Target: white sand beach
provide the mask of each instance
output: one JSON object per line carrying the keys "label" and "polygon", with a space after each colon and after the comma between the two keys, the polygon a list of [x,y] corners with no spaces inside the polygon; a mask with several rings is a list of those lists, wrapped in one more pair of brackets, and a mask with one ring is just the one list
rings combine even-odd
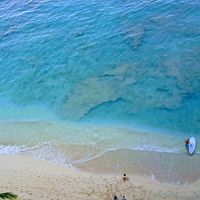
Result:
{"label": "white sand beach", "polygon": [[64,200],[68,199],[77,200],[100,200],[98,199],[107,200],[112,200],[114,195],[120,196],[125,195],[130,200],[159,200],[163,199],[168,200],[196,200],[200,198],[200,180],[190,184],[182,184],[182,185],[167,183],[162,183],[149,176],[129,175],[129,180],[125,182],[122,180],[123,174],[101,173],[91,173],[85,172],[72,168],[52,164],[46,161],[39,160],[23,155],[0,155],[0,192],[12,192],[17,195],[19,200]]}

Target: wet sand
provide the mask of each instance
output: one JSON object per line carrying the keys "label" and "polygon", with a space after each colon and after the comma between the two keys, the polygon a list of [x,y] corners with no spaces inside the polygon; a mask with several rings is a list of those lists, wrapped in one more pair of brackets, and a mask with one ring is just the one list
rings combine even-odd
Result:
{"label": "wet sand", "polygon": [[134,174],[129,176],[129,180],[125,182],[121,179],[123,174],[119,173],[94,173],[84,172],[73,168],[69,168],[49,163],[49,162],[38,160],[22,155],[0,155],[0,192],[12,192],[18,195],[18,200],[34,200],[38,199],[45,200],[64,200],[68,199],[79,200],[81,199],[86,200],[97,200],[101,199],[108,200],[112,200],[114,195],[126,195],[129,200],[159,200],[163,199],[168,200],[195,200],[200,198],[200,190],[199,192],[200,180],[189,184],[177,184],[160,182],[157,180],[147,175],[145,176]]}
{"label": "wet sand", "polygon": [[149,177],[152,177],[157,180],[161,182],[165,182],[177,184],[184,184],[193,183],[200,179],[200,154],[194,154],[192,157],[185,152],[181,153],[154,152],[147,151],[125,150],[117,150],[111,151],[103,155],[88,161],[76,164],[75,166],[83,170],[92,172],[105,173],[105,172],[110,173],[127,173],[135,175],[145,175]]}

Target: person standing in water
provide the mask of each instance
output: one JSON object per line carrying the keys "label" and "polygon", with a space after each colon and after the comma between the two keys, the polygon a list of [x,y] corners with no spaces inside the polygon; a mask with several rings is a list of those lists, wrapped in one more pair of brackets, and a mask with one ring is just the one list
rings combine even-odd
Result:
{"label": "person standing in water", "polygon": [[189,145],[190,143],[188,138],[186,141],[185,139],[185,146],[188,151],[189,149]]}

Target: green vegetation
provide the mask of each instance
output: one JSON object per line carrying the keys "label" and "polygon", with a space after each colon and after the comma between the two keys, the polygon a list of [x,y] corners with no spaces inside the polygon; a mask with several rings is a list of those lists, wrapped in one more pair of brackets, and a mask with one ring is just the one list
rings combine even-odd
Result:
{"label": "green vegetation", "polygon": [[8,199],[12,200],[17,199],[17,195],[14,194],[9,192],[5,192],[7,193],[0,193],[0,199]]}

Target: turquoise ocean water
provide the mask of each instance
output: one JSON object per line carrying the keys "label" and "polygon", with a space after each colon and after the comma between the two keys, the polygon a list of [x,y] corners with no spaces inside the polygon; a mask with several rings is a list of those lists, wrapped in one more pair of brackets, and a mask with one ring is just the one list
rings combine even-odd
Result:
{"label": "turquoise ocean water", "polygon": [[[92,131],[92,141],[85,136],[89,125],[97,125],[125,127],[153,132],[161,132],[181,140],[192,135],[199,136],[200,130],[200,2],[196,0],[109,0],[73,0],[60,0],[56,1],[48,0],[1,0],[0,5],[0,106],[1,134],[0,143],[2,153],[15,151],[18,145],[26,145],[33,141],[32,145],[38,145],[42,142],[65,143],[81,144],[90,141],[90,145],[96,145],[98,141],[104,141],[104,149],[121,147],[128,148],[136,141],[134,137],[129,134],[116,135],[114,130],[110,132],[100,131]],[[47,123],[62,123],[61,128],[65,123],[80,124],[82,131],[59,131],[54,127],[46,128],[42,124],[40,130],[29,124],[38,121]],[[148,142],[152,143],[151,139],[143,141],[136,140],[145,149],[158,150],[158,140],[152,149]],[[15,125],[25,120],[29,125]],[[109,145],[114,140],[115,145]],[[121,137],[125,142],[121,144]],[[9,150],[10,145],[15,145]],[[167,152],[171,148],[169,144]],[[7,122],[13,124],[8,126]],[[37,132],[37,136],[33,134]]]}

